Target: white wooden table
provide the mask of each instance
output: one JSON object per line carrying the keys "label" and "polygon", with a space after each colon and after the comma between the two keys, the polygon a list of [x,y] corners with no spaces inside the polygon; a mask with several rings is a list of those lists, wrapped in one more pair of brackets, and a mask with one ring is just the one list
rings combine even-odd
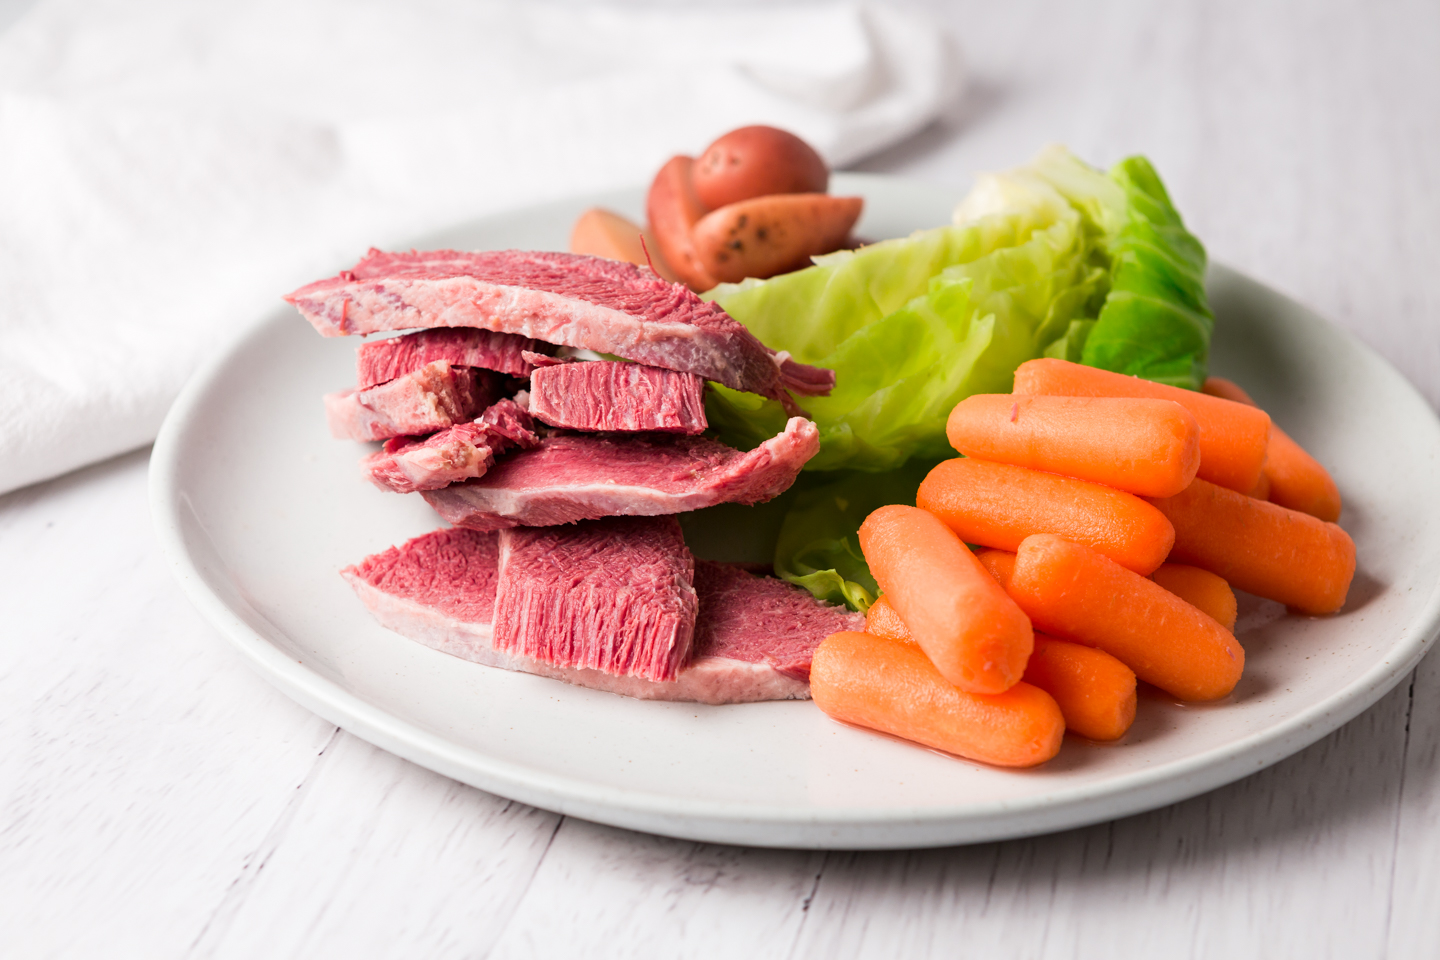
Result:
{"label": "white wooden table", "polygon": [[[1440,957],[1440,659],[1433,657],[1369,712],[1301,754],[1244,781],[1168,809],[1070,833],[974,847],[898,853],[806,853],[727,848],[653,838],[559,817],[463,786],[388,755],[310,715],[253,675],[189,606],[162,566],[149,529],[144,450],[0,499],[0,957],[513,957],[517,956],[876,957]],[[958,4],[929,0],[963,40],[975,83],[953,117],[863,166],[963,186],[977,170],[1017,164],[1047,140],[1061,140],[1097,163],[1147,152],[1211,253],[1317,308],[1375,346],[1436,404],[1440,386],[1440,4],[1406,4]]]}

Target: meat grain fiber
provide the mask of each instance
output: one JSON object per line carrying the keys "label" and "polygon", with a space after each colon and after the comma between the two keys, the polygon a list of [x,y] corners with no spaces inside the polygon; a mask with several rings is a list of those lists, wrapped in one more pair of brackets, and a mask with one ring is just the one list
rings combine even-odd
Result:
{"label": "meat grain fiber", "polygon": [[532,339],[488,330],[461,327],[423,330],[401,336],[362,344],[357,350],[357,390],[364,390],[416,371],[437,360],[445,360],[453,366],[483,368],[518,377],[528,377],[534,367],[524,354],[540,355],[553,349]]}
{"label": "meat grain fiber", "polygon": [[697,435],[707,428],[703,399],[704,380],[694,375],[636,363],[604,361],[539,366],[533,372],[530,383],[531,413],[538,419],[553,426],[582,431],[660,431]]}
{"label": "meat grain fiber", "polygon": [[695,561],[695,585],[699,607],[691,662],[673,680],[661,682],[612,675],[591,669],[562,667],[500,652],[493,647],[493,615],[498,576],[498,534],[446,527],[365,559],[341,572],[379,623],[403,636],[450,655],[491,666],[548,677],[599,690],[640,698],[720,704],[809,697],[807,679],[814,648],[832,632],[863,629],[864,616],[818,602],[807,592],[772,578],[755,576],[734,565]]}
{"label": "meat grain fiber", "polygon": [[824,395],[834,386],[834,372],[800,364],[769,349],[718,306],[704,301],[683,285],[667,283],[645,268],[600,258],[553,252],[497,251],[470,253],[451,251],[388,253],[372,249],[353,269],[301,288],[286,296],[323,336],[336,336],[433,327],[474,327],[620,356],[633,361],[687,373],[794,405],[787,391],[802,395]]}
{"label": "meat grain fiber", "polygon": [[803,465],[819,450],[818,429],[804,418],[792,418],[783,432],[748,452],[741,452],[704,437],[566,435],[542,439],[538,446],[503,457],[480,478],[421,493],[434,509],[450,523],[478,530],[493,530],[516,526],[547,526],[609,516],[655,516],[685,512],[725,502],[750,504],[770,499],[789,488]]}
{"label": "meat grain fiber", "polygon": [[507,529],[499,534],[499,571],[494,618],[494,647],[502,653],[527,657],[561,667],[580,668],[656,681],[673,680],[690,658],[698,603],[694,585],[694,562],[674,517],[614,517],[561,527]]}
{"label": "meat grain fiber", "polygon": [[449,484],[484,475],[498,454],[513,448],[529,448],[539,444],[530,415],[513,400],[505,399],[490,406],[476,420],[451,427],[427,437],[398,437],[386,441],[383,449],[363,459],[360,465],[368,479],[382,489],[400,493],[438,489]]}
{"label": "meat grain fiber", "polygon": [[347,390],[326,395],[324,399],[330,431],[338,439],[372,441],[401,436],[426,434],[472,420],[505,394],[509,385],[507,378],[495,372],[471,367],[456,367],[443,360],[437,360],[389,382],[364,390]]}

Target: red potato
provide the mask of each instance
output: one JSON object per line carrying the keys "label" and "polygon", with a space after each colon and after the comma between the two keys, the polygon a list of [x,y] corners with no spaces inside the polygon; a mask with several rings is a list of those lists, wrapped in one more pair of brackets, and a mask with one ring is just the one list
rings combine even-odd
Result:
{"label": "red potato", "polygon": [[569,248],[572,253],[594,256],[651,267],[661,277],[673,283],[677,278],[664,261],[654,237],[638,225],[617,213],[599,207],[586,210],[577,220],[572,230]]}
{"label": "red potato", "polygon": [[688,156],[675,156],[663,166],[652,183],[647,198],[647,216],[662,258],[677,278],[698,292],[708,290],[719,282],[696,260],[691,228],[708,212],[694,192],[691,173],[694,161]]}
{"label": "red potato", "polygon": [[864,200],[858,197],[835,197],[819,193],[769,195],[732,203],[703,216],[692,228],[692,240],[695,259],[707,274],[722,282],[737,282],[748,277],[764,278],[808,266],[810,257],[842,248],[861,212]]}
{"label": "red potato", "polygon": [[830,173],[823,159],[805,141],[790,133],[773,127],[756,125],[733,130],[713,142],[696,161],[693,172],[693,186],[698,199],[708,210],[715,210],[736,202],[777,194],[826,193]]}

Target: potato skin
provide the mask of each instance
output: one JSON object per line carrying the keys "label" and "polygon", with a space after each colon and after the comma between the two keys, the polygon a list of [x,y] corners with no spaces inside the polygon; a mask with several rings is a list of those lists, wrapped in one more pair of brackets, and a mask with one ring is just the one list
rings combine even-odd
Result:
{"label": "potato skin", "polygon": [[824,161],[814,149],[797,136],[773,127],[757,125],[739,128],[722,136],[711,144],[694,164],[693,183],[696,196],[708,210],[715,210],[733,203],[769,195],[823,193],[827,191],[829,171]]}
{"label": "potato skin", "polygon": [[673,283],[677,279],[664,261],[654,236],[618,213],[596,206],[587,210],[578,218],[572,230],[570,242],[570,252],[629,262],[641,266],[649,266],[662,278]]}
{"label": "potato skin", "polygon": [[708,275],[721,282],[737,282],[747,277],[765,278],[808,266],[810,257],[842,248],[861,212],[864,200],[859,197],[838,197],[816,193],[769,195],[733,203],[704,215],[691,230],[695,258]]}
{"label": "potato skin", "polygon": [[699,293],[714,287],[718,281],[706,271],[695,256],[692,228],[707,212],[695,194],[692,181],[693,157],[675,156],[662,167],[653,181],[647,197],[647,217],[662,258],[674,275]]}

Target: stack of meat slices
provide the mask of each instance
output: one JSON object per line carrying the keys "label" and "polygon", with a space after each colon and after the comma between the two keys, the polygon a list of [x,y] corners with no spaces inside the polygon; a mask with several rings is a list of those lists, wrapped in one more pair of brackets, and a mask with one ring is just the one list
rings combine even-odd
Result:
{"label": "stack of meat slices", "polygon": [[[384,253],[372,250],[356,267],[287,296],[323,336],[415,331],[360,347],[355,388],[326,397],[327,416],[336,437],[385,442],[362,463],[371,482],[398,493],[419,492],[454,529],[438,530],[363,561],[343,572],[382,625],[455,656],[637,697],[722,703],[807,696],[810,653],[829,632],[861,628],[862,619],[783,582],[692,558],[674,514],[722,503],[757,503],[783,492],[818,449],[818,435],[791,395],[824,395],[833,385],[833,374],[771,351],[718,307],[631,264],[567,254],[512,251]],[[703,394],[706,379],[781,401],[793,415],[781,433],[746,453],[707,438]],[[628,358],[575,362],[576,351]]]}

